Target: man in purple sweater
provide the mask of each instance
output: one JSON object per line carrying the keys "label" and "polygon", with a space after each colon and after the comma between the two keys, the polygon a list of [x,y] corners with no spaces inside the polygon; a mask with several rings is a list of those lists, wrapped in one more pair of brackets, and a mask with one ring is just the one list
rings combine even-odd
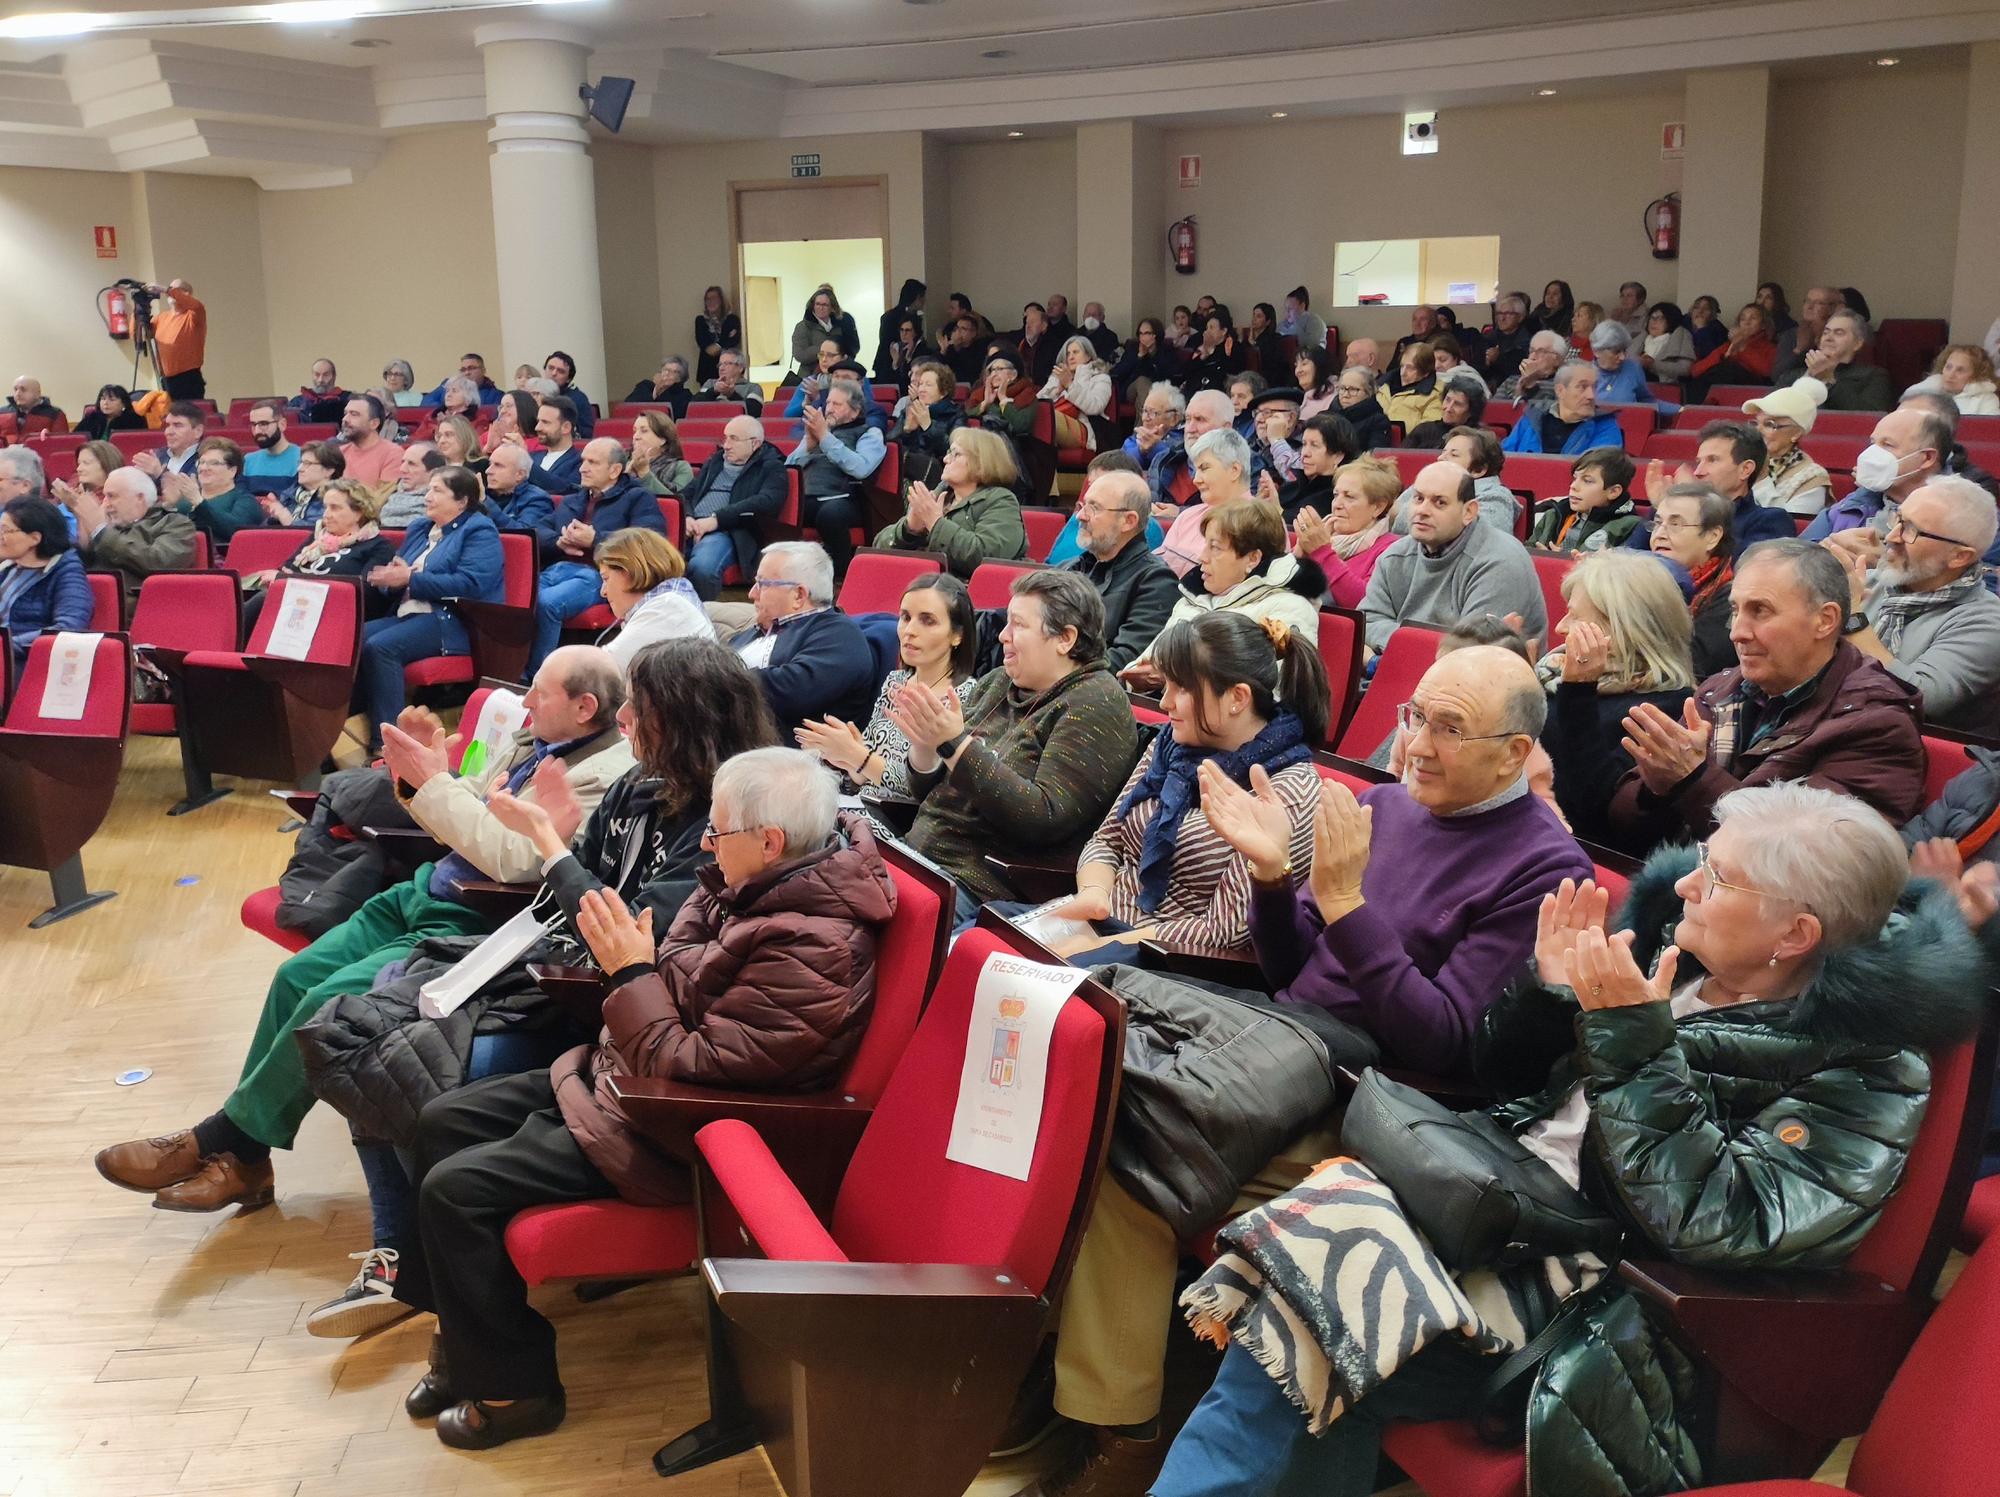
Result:
{"label": "man in purple sweater", "polygon": [[[1547,699],[1526,660],[1497,646],[1473,646],[1448,654],[1429,669],[1404,707],[1405,769],[1402,781],[1354,794],[1336,781],[1323,783],[1310,870],[1290,865],[1290,819],[1259,769],[1248,792],[1218,776],[1204,782],[1202,809],[1212,827],[1246,859],[1252,879],[1251,934],[1259,968],[1280,1002],[1318,1006],[1372,1039],[1385,1063],[1452,1075],[1467,1074],[1477,1019],[1532,955],[1540,900],[1566,878],[1587,879],[1593,866],[1550,808],[1530,790],[1525,768],[1546,716]],[[1021,1497],[1085,1491],[1141,1491],[1166,1452],[1157,1428],[1179,1244],[1167,1223],[1106,1175],[1067,1291],[1059,1325],[1054,1407],[1076,1425],[1070,1458]],[[1235,1215],[1296,1184],[1317,1161],[1339,1151],[1334,1135],[1313,1129],[1271,1161],[1230,1210]]]}

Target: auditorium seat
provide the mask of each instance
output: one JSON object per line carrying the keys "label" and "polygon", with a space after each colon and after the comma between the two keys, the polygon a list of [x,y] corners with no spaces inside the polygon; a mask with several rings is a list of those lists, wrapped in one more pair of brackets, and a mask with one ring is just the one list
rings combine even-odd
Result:
{"label": "auditorium seat", "polygon": [[1342,756],[1365,762],[1387,741],[1396,728],[1398,710],[1436,659],[1440,631],[1408,625],[1398,628],[1388,642],[1367,685],[1340,736],[1334,751]]}
{"label": "auditorium seat", "polygon": [[1562,581],[1577,563],[1578,557],[1532,548],[1531,554],[1547,613],[1547,637],[1540,643],[1545,652],[1561,637],[1556,626],[1567,616],[1568,604],[1562,593]]}
{"label": "auditorium seat", "polygon": [[[196,651],[232,651],[239,648],[241,620],[240,593],[235,575],[227,572],[158,573],[144,579],[133,611],[130,632],[132,646],[141,659],[150,659],[174,676],[184,656]],[[148,736],[167,736],[176,733],[177,715],[172,701],[135,702],[129,731]]]}
{"label": "auditorium seat", "polygon": [[1347,718],[1353,710],[1360,686],[1365,622],[1359,612],[1324,605],[1319,612],[1318,648],[1328,678],[1330,699],[1327,740],[1330,745],[1338,740]]}
{"label": "auditorium seat", "polygon": [[967,584],[974,609],[1006,609],[1015,578],[1029,572],[1043,569],[1041,563],[989,560],[975,568]]}
{"label": "auditorium seat", "polygon": [[241,530],[231,539],[226,565],[227,570],[239,578],[267,571],[276,571],[290,561],[313,535],[311,528],[299,526],[258,528]]}
{"label": "auditorium seat", "polygon": [[503,600],[497,604],[458,600],[454,605],[472,641],[469,655],[438,656],[412,662],[404,670],[405,687],[411,692],[474,681],[483,675],[510,682],[522,677],[532,647],[539,576],[534,536],[524,532],[502,532],[504,570]]}
{"label": "auditorium seat", "polygon": [[1951,779],[1971,766],[1973,761],[1966,745],[1953,739],[1926,733],[1922,738],[1925,755],[1925,804],[1929,805],[1941,798],[1945,787]]}
{"label": "auditorium seat", "polygon": [[1505,457],[1501,478],[1508,488],[1517,492],[1530,494],[1536,502],[1568,495],[1570,486],[1573,460],[1559,455],[1508,453]]}
{"label": "auditorium seat", "polygon": [[865,547],[857,550],[842,581],[836,602],[837,609],[850,616],[871,613],[896,613],[904,591],[916,577],[941,573],[945,569],[941,557],[934,553],[882,548]]}
{"label": "auditorium seat", "polygon": [[281,897],[281,887],[274,885],[255,892],[246,898],[241,908],[240,919],[245,928],[270,940],[290,952],[300,951],[311,943],[311,938],[300,932],[287,929],[277,924],[276,913]]}
{"label": "auditorium seat", "polygon": [[123,628],[123,591],[120,578],[115,572],[91,571],[85,575],[92,594],[93,610],[88,628],[90,632],[103,633],[115,632]]}
{"label": "auditorium seat", "polygon": [[1045,563],[1052,548],[1070,518],[1070,511],[1031,505],[1023,507],[1022,514],[1027,536],[1027,559]]}

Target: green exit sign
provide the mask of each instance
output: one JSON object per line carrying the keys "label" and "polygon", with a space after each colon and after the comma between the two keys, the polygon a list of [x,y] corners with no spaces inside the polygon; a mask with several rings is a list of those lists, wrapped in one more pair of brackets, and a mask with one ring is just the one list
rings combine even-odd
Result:
{"label": "green exit sign", "polygon": [[815,178],[821,176],[821,156],[816,153],[792,155],[790,159],[792,178]]}

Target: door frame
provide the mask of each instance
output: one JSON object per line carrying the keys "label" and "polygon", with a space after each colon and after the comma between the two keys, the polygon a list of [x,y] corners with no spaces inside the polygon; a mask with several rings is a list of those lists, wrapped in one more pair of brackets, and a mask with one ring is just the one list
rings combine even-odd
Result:
{"label": "door frame", "polygon": [[[884,307],[893,306],[891,268],[892,245],[889,224],[890,181],[886,173],[807,179],[733,179],[728,182],[728,226],[733,302],[738,309],[744,307],[745,279],[741,230],[740,197],[744,192],[782,190],[810,190],[872,186],[878,189],[878,236],[883,245],[882,268]],[[783,338],[788,348],[791,328],[783,328]],[[863,335],[864,353],[868,352],[865,330],[857,329]]]}

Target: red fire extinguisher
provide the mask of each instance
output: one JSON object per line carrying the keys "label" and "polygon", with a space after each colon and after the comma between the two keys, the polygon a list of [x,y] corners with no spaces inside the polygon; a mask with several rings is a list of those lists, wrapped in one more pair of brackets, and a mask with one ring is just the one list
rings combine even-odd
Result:
{"label": "red fire extinguisher", "polygon": [[1197,268],[1197,240],[1196,219],[1194,215],[1189,215],[1174,223],[1168,231],[1168,242],[1175,269],[1179,274],[1194,274]]}
{"label": "red fire extinguisher", "polygon": [[115,339],[126,340],[131,336],[130,305],[125,289],[114,287],[107,292],[106,303],[106,321],[110,336]]}
{"label": "red fire extinguisher", "polygon": [[1679,245],[1679,220],[1681,199],[1678,193],[1670,193],[1648,205],[1645,221],[1654,259],[1670,260],[1677,258]]}

